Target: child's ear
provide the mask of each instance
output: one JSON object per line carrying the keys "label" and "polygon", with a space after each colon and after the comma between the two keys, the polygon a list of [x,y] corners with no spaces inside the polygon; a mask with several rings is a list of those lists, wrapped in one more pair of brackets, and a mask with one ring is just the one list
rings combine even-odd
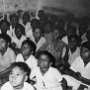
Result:
{"label": "child's ear", "polygon": [[53,64],[54,63],[50,62],[49,66],[52,66]]}
{"label": "child's ear", "polygon": [[24,81],[27,81],[28,80],[28,76],[26,74]]}

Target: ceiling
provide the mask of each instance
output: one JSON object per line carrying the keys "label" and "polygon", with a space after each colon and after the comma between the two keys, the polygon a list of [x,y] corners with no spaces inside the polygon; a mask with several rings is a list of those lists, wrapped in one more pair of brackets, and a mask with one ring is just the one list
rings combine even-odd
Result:
{"label": "ceiling", "polygon": [[38,3],[38,7],[39,9],[43,8],[48,12],[55,13],[59,14],[57,13],[72,13],[76,16],[82,17],[83,16],[89,16],[90,14],[90,0],[39,0]]}

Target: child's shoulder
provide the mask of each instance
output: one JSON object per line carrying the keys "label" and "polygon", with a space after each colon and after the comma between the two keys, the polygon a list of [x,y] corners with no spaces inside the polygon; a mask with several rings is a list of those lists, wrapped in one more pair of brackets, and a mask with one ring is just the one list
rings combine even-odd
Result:
{"label": "child's shoulder", "polygon": [[9,47],[8,46],[7,51],[12,52],[14,52],[13,49],[12,49]]}
{"label": "child's shoulder", "polygon": [[34,90],[34,87],[30,84],[26,82],[24,82],[24,90]]}
{"label": "child's shoulder", "polygon": [[2,85],[1,90],[5,90],[10,89],[8,90],[13,90],[13,88],[10,83],[11,82],[6,82],[6,83]]}
{"label": "child's shoulder", "polygon": [[51,67],[50,66],[49,71],[53,73],[54,71],[54,73],[58,73],[59,72],[57,68]]}

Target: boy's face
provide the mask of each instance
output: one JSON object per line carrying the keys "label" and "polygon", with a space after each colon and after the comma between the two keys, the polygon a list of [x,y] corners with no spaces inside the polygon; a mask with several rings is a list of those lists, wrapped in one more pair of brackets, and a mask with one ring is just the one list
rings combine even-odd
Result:
{"label": "boy's face", "polygon": [[81,49],[80,54],[82,59],[86,62],[90,61],[89,59],[90,57],[90,51],[85,47],[81,47]]}
{"label": "boy's face", "polygon": [[34,37],[36,38],[40,38],[41,36],[41,32],[39,28],[36,28],[33,33]]}
{"label": "boy's face", "polygon": [[16,25],[18,22],[17,18],[13,16],[10,22],[11,22],[12,25]]}
{"label": "boy's face", "polygon": [[76,41],[74,37],[70,39],[69,42],[69,48],[73,49],[74,48],[76,47]]}
{"label": "boy's face", "polygon": [[27,23],[29,20],[29,18],[26,14],[23,18],[23,22]]}
{"label": "boy's face", "polygon": [[21,48],[21,51],[24,57],[25,56],[30,55],[31,51],[31,50],[30,46],[26,43],[24,43]]}
{"label": "boy's face", "polygon": [[2,38],[0,38],[0,51],[6,50],[7,46],[7,44],[6,40],[5,40]]}
{"label": "boy's face", "polygon": [[21,29],[19,28],[18,27],[15,31],[15,33],[17,37],[21,37],[22,35]]}
{"label": "boy's face", "polygon": [[74,32],[74,30],[70,29],[69,29],[67,32],[68,36],[73,35],[77,32]]}
{"label": "boy's face", "polygon": [[8,28],[9,30],[8,26],[6,22],[3,22],[0,27],[1,27],[2,34],[3,33],[7,33]]}
{"label": "boy's face", "polygon": [[59,38],[59,34],[60,35],[58,30],[56,28],[53,32],[53,37],[55,40]]}
{"label": "boy's face", "polygon": [[39,57],[39,66],[42,72],[44,72],[44,73],[49,69],[50,65],[50,61],[48,56],[43,54]]}
{"label": "boy's face", "polygon": [[24,70],[23,72],[19,67],[14,67],[11,71],[9,75],[9,80],[11,84],[13,87],[14,88],[18,89],[23,87],[24,82],[26,77],[25,76]]}

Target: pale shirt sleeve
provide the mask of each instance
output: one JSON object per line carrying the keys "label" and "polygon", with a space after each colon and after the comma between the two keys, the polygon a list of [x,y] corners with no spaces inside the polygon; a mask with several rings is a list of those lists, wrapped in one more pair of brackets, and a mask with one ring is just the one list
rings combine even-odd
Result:
{"label": "pale shirt sleeve", "polygon": [[34,57],[32,60],[33,64],[32,62],[33,66],[33,69],[37,68],[38,64],[38,60]]}
{"label": "pale shirt sleeve", "polygon": [[[35,80],[36,74],[38,72],[37,69],[33,69],[31,72],[30,77],[31,80]],[[36,71],[37,71],[37,72],[36,73]]]}
{"label": "pale shirt sleeve", "polygon": [[26,82],[24,82],[24,86],[23,90],[34,90],[33,86],[30,84]]}
{"label": "pale shirt sleeve", "polygon": [[61,40],[68,45],[68,40],[67,36],[66,36],[61,39]]}
{"label": "pale shirt sleeve", "polygon": [[8,52],[10,56],[10,59],[11,63],[15,62],[16,61],[16,57],[15,52],[11,49],[10,48],[10,52]]}
{"label": "pale shirt sleeve", "polygon": [[54,71],[55,77],[58,82],[61,82],[63,77],[60,72],[56,69]]}
{"label": "pale shirt sleeve", "polygon": [[72,64],[71,63],[70,69],[76,72],[77,72],[79,67],[78,66],[78,62],[79,64],[78,60],[79,61],[77,57]]}
{"label": "pale shirt sleeve", "polygon": [[70,86],[72,86],[73,90],[77,90],[79,88],[80,84],[80,82],[71,76],[67,75],[63,75],[63,79],[64,77],[67,82],[67,85]]}
{"label": "pale shirt sleeve", "polygon": [[16,57],[16,62],[24,62],[24,60],[21,54],[18,54]]}
{"label": "pale shirt sleeve", "polygon": [[13,90],[13,88],[9,82],[7,82],[4,84],[3,85],[0,89],[1,90]]}
{"label": "pale shirt sleeve", "polygon": [[37,66],[37,59],[32,55],[31,54],[30,58],[27,59],[26,62],[28,66],[29,66],[31,70],[35,69]]}
{"label": "pale shirt sleeve", "polygon": [[43,46],[46,41],[47,40],[43,37],[42,36],[37,45],[37,47],[36,51],[37,51]]}

